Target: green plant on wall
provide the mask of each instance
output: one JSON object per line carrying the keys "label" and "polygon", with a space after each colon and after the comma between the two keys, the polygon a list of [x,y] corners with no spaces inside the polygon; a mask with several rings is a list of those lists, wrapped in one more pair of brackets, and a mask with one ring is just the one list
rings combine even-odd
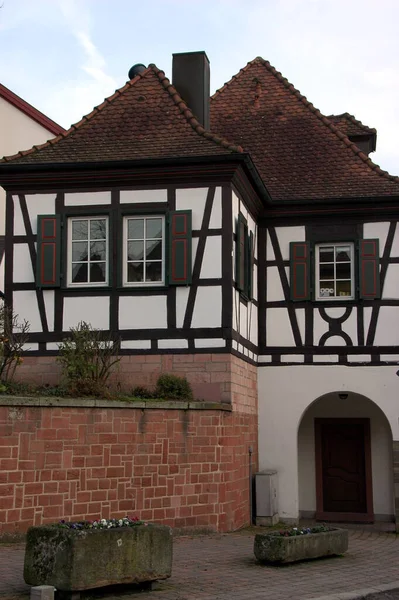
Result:
{"label": "green plant on wall", "polygon": [[61,363],[66,386],[71,394],[101,396],[106,392],[106,385],[115,366],[120,360],[118,353],[120,344],[118,340],[113,339],[112,336],[94,328],[89,323],[82,321],[77,326],[70,329],[70,336],[59,345],[59,356],[57,360]]}
{"label": "green plant on wall", "polygon": [[23,347],[28,341],[30,326],[29,322],[25,320],[19,320],[19,316],[10,308],[3,304],[0,306],[0,379],[3,384],[11,383],[17,367],[23,362],[22,353]]}

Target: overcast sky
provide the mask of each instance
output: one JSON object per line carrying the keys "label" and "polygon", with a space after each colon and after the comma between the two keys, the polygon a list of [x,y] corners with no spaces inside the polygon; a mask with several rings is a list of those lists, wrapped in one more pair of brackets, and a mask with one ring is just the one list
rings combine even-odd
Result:
{"label": "overcast sky", "polygon": [[370,156],[379,166],[399,176],[399,0],[3,0],[0,12],[0,82],[66,128],[125,83],[130,66],[136,63],[154,63],[170,77],[172,52],[206,50],[211,63],[211,90],[217,89],[249,61],[259,55],[268,60],[325,115],[349,112],[378,132],[377,151]]}

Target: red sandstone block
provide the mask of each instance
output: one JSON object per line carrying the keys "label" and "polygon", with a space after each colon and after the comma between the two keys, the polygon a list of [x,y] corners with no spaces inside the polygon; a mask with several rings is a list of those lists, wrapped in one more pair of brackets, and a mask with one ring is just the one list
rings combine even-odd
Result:
{"label": "red sandstone block", "polygon": [[93,491],[91,493],[91,497],[92,501],[99,501],[97,502],[106,501],[107,499],[107,490],[103,489],[105,490],[101,490]]}
{"label": "red sandstone block", "polygon": [[38,440],[56,440],[57,438],[57,430],[53,429],[39,429],[36,434]]}
{"label": "red sandstone block", "polygon": [[0,459],[4,459],[12,457],[11,456],[11,447],[7,446],[0,446]]}
{"label": "red sandstone block", "polygon": [[0,470],[4,471],[8,471],[15,470],[18,468],[18,459],[1,459],[0,462]]}
{"label": "red sandstone block", "polygon": [[[21,510],[21,517],[20,517],[22,521],[29,521],[31,526],[34,518],[34,508],[24,508],[22,509]],[[0,523],[2,520],[0,515],[0,517]]]}
{"label": "red sandstone block", "polygon": [[5,509],[9,509],[14,508],[14,500],[13,496],[7,496],[3,497],[0,497],[0,511]]}
{"label": "red sandstone block", "polygon": [[57,470],[53,470],[52,477],[53,480],[58,481],[62,481],[66,480],[67,475],[67,471],[66,470],[58,469]]}
{"label": "red sandstone block", "polygon": [[88,510],[89,514],[85,516],[87,520],[96,520],[100,518],[104,518],[102,514],[102,506],[100,502],[92,502],[88,504]]}
{"label": "red sandstone block", "polygon": [[73,509],[75,514],[84,515],[88,512],[88,507],[87,503],[75,503]]}
{"label": "red sandstone block", "polygon": [[48,505],[50,506],[44,506],[43,509],[43,519],[61,519],[63,515],[62,514],[62,506],[52,506]]}
{"label": "red sandstone block", "polygon": [[98,444],[94,444],[90,446],[86,446],[89,448],[91,456],[102,456],[103,452],[103,446]]}
{"label": "red sandstone block", "polygon": [[101,456],[88,456],[85,460],[86,467],[101,467],[103,463],[103,457]]}
{"label": "red sandstone block", "polygon": [[115,434],[107,433],[101,433],[98,435],[99,443],[102,444],[113,444],[117,443],[119,437]]}
{"label": "red sandstone block", "polygon": [[22,481],[22,475],[23,475],[21,471],[13,471],[6,474],[4,475],[7,475],[7,479],[8,483],[21,483]]}
{"label": "red sandstone block", "polygon": [[99,481],[96,479],[87,479],[86,484],[87,491],[88,490],[98,490],[99,485]]}
{"label": "red sandstone block", "polygon": [[77,469],[68,469],[66,473],[67,479],[68,480],[74,480],[79,479],[79,470]]}
{"label": "red sandstone block", "polygon": [[107,492],[107,500],[111,501],[113,500],[117,500],[118,498],[117,492],[116,489],[109,489]]}
{"label": "red sandstone block", "polygon": [[57,440],[73,440],[77,439],[78,435],[78,432],[76,428],[72,428],[74,429],[57,429]]}
{"label": "red sandstone block", "polygon": [[71,466],[74,468],[81,468],[85,466],[85,457],[81,456],[82,457],[74,457],[70,466]]}
{"label": "red sandstone block", "polygon": [[105,479],[100,479],[98,482],[100,490],[101,489],[108,489],[111,487],[111,483],[109,479],[107,479],[103,478]]}
{"label": "red sandstone block", "polygon": [[110,467],[106,469],[106,477],[123,477],[124,473],[124,468],[122,467]]}
{"label": "red sandstone block", "polygon": [[69,482],[65,481],[61,481],[59,482],[58,491],[61,493],[65,493],[69,492]]}
{"label": "red sandstone block", "polygon": [[7,511],[7,519],[6,519],[8,523],[17,523],[20,521],[21,513],[20,509],[12,509]]}
{"label": "red sandstone block", "polygon": [[31,460],[25,460],[27,461],[22,460],[20,461],[18,461],[18,469],[25,471],[34,470],[35,468],[35,461]]}
{"label": "red sandstone block", "polygon": [[134,504],[132,500],[123,500],[119,502],[119,510],[122,511],[130,511],[130,512],[134,510]]}
{"label": "red sandstone block", "polygon": [[61,452],[58,453],[54,452],[47,452],[45,455],[45,464],[47,467],[54,466],[61,467],[62,463],[62,457],[63,457]]}
{"label": "red sandstone block", "polygon": [[26,495],[35,495],[42,494],[43,492],[43,483],[27,483],[24,488],[25,494]]}

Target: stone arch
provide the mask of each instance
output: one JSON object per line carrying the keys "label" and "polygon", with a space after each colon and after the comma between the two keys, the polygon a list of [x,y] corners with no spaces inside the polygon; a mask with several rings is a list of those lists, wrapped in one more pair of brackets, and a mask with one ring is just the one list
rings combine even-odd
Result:
{"label": "stone arch", "polygon": [[316,510],[316,461],[315,438],[315,419],[368,419],[370,424],[371,456],[371,481],[374,513],[376,520],[392,521],[395,514],[393,465],[393,441],[391,425],[387,416],[380,406],[369,398],[359,393],[341,390],[323,394],[311,402],[303,411],[298,424],[297,436],[298,452],[298,472],[299,512],[302,517],[313,517]]}

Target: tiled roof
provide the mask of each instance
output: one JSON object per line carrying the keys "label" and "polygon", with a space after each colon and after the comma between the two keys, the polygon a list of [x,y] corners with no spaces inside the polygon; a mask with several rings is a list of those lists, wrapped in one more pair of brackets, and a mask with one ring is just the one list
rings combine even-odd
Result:
{"label": "tiled roof", "polygon": [[34,107],[21,98],[5,86],[0,83],[0,97],[2,98],[24,113],[54,135],[58,135],[66,131],[59,125]]}
{"label": "tiled roof", "polygon": [[154,65],[150,65],[145,71],[130,81],[66,132],[44,144],[3,159],[3,163],[11,161],[15,164],[35,164],[110,161],[215,155],[228,154],[242,152],[241,147],[231,144],[226,140],[207,131],[201,126],[163,72]]}
{"label": "tiled roof", "polygon": [[352,115],[347,112],[339,115],[330,115],[326,118],[333,123],[339,130],[347,136],[371,135],[376,134],[376,129],[368,127],[358,120]]}
{"label": "tiled roof", "polygon": [[274,200],[302,200],[399,195],[399,178],[391,176],[376,165],[329,120],[325,117],[268,62],[258,56],[213,95],[211,102],[211,128],[244,148],[251,156],[265,184]]}

